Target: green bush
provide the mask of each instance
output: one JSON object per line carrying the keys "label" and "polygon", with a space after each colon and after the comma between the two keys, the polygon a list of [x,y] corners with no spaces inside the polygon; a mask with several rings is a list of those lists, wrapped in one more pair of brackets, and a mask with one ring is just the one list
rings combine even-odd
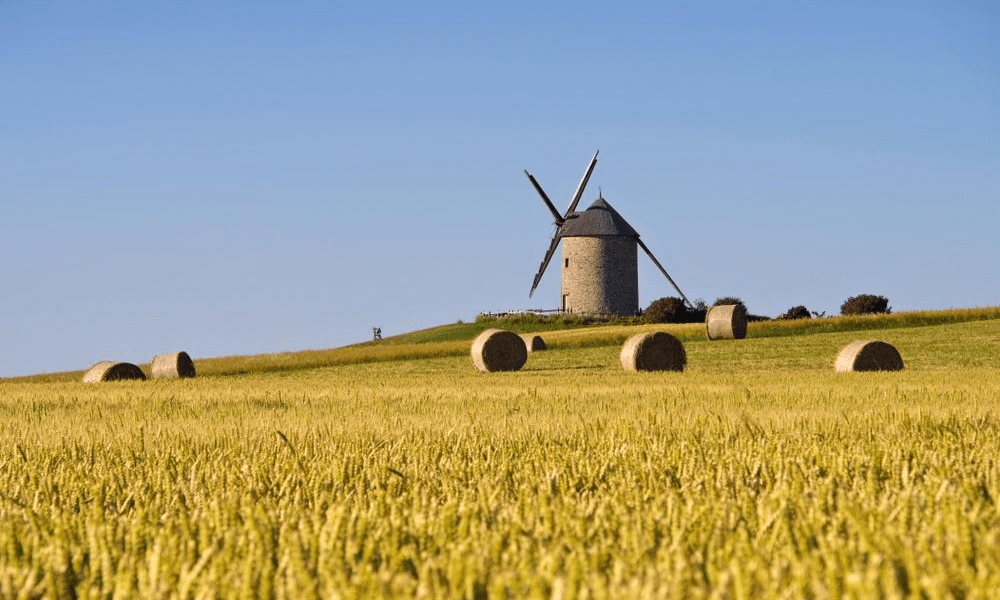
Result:
{"label": "green bush", "polygon": [[[734,305],[738,305],[743,309],[748,321],[752,322],[757,321],[767,321],[771,320],[769,317],[762,315],[751,314],[740,297],[725,296],[716,299],[712,306]],[[701,320],[704,320],[705,316],[703,315]]]}
{"label": "green bush", "polygon": [[733,305],[738,305],[742,307],[745,313],[750,314],[744,302],[738,297],[720,297],[715,300],[712,306]]}
{"label": "green bush", "polygon": [[643,313],[643,321],[647,323],[686,323],[690,322],[691,314],[686,304],[682,299],[675,297],[664,297],[653,301]]}
{"label": "green bush", "polygon": [[890,314],[889,300],[884,296],[868,294],[861,294],[847,299],[841,306],[841,315]]}
{"label": "green bush", "polygon": [[778,317],[780,319],[792,319],[813,318],[810,312],[804,305],[799,305],[793,307]]}
{"label": "green bush", "polygon": [[694,301],[692,309],[689,309],[689,323],[701,323],[705,322],[707,315],[708,307],[705,301],[699,298]]}

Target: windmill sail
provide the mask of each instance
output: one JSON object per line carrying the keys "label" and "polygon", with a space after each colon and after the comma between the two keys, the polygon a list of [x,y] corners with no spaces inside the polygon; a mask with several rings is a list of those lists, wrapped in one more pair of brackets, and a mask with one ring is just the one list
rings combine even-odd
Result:
{"label": "windmill sail", "polygon": [[555,252],[560,240],[559,230],[558,229],[552,240],[543,260],[540,265],[539,269],[534,278],[533,284],[529,293],[529,298],[532,297],[535,290],[539,284],[544,273]]}
{"label": "windmill sail", "polygon": [[554,217],[556,226],[561,226],[565,220],[559,213],[556,208],[535,178],[526,169],[524,172],[543,201]]}
{"label": "windmill sail", "polygon": [[561,238],[561,228],[566,221],[574,212],[597,163],[598,150],[592,158],[564,215],[560,215],[556,208],[535,178],[525,169],[526,175],[554,218],[557,230],[535,276],[529,295],[530,298],[539,284],[544,273],[555,252]]}
{"label": "windmill sail", "polygon": [[598,149],[592,159],[583,177],[580,182],[572,200],[564,216],[568,218],[575,210],[582,196],[584,190],[597,163],[597,157],[599,153],[599,149]]}
{"label": "windmill sail", "polygon": [[645,252],[662,273],[677,291],[689,307],[694,308],[691,303],[671,277],[640,238],[636,237],[636,240],[638,244]]}

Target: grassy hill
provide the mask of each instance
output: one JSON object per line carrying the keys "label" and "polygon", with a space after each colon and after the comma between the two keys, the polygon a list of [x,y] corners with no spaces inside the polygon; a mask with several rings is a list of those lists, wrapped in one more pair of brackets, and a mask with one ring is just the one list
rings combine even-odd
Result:
{"label": "grassy hill", "polygon": [[[576,348],[620,345],[633,334],[650,330],[666,330],[685,342],[704,339],[704,327],[700,324],[664,324],[652,325],[626,320],[619,323],[593,323],[577,317],[522,315],[496,319],[481,318],[474,322],[449,324],[389,337],[379,342],[368,342],[336,348],[255,355],[211,358],[195,357],[199,376],[227,376],[269,372],[305,370],[340,365],[459,356],[468,352],[471,341],[481,332],[490,328],[508,329],[517,333],[542,333],[549,348]],[[1000,319],[1000,307],[904,312],[894,314],[753,322],[748,325],[748,338],[761,338],[919,327]],[[84,371],[71,371],[0,380],[16,382],[44,382],[79,381]],[[147,363],[140,366],[149,374]]]}

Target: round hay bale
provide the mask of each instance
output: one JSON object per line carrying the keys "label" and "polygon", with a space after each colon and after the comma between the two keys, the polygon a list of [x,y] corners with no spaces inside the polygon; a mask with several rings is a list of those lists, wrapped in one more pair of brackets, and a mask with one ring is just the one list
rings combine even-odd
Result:
{"label": "round hay bale", "polygon": [[156,355],[151,362],[151,370],[153,378],[188,378],[195,377],[196,373],[194,364],[189,355],[185,351],[180,352]]}
{"label": "round hay bale", "polygon": [[686,354],[682,342],[669,333],[657,331],[635,335],[626,341],[621,351],[620,357],[621,363],[626,371],[683,371],[686,361]]}
{"label": "round hay bale", "polygon": [[83,383],[93,383],[110,381],[129,380],[147,380],[144,372],[137,366],[131,363],[107,361],[101,361],[92,366],[85,374],[83,378]]}
{"label": "round hay bale", "polygon": [[746,338],[747,319],[745,310],[740,304],[714,306],[709,309],[706,315],[706,332],[709,340],[732,339],[742,339]]}
{"label": "round hay bale", "polygon": [[882,341],[870,340],[852,342],[842,349],[835,362],[835,372],[872,371],[897,371],[904,369],[904,363],[897,349],[892,345]]}
{"label": "round hay bale", "polygon": [[543,338],[538,335],[526,334],[521,336],[524,340],[528,352],[541,351],[546,350],[547,348]]}
{"label": "round hay bale", "polygon": [[518,335],[509,331],[497,329],[488,329],[480,334],[474,341],[471,348],[472,359],[475,367],[481,372],[512,371],[519,370],[525,363],[527,359],[527,347],[525,341]]}

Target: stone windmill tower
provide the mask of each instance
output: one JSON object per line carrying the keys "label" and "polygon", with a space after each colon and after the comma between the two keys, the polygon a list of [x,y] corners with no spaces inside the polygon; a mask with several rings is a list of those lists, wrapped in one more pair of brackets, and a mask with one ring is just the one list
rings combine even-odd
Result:
{"label": "stone windmill tower", "polygon": [[638,285],[638,246],[643,249],[684,300],[690,305],[686,297],[641,239],[635,229],[600,195],[589,208],[578,214],[575,210],[597,162],[597,153],[595,153],[565,214],[560,214],[534,177],[525,170],[527,176],[554,217],[556,229],[547,252],[535,276],[529,297],[534,293],[561,240],[563,245],[561,309],[572,313],[628,316],[639,314]]}

